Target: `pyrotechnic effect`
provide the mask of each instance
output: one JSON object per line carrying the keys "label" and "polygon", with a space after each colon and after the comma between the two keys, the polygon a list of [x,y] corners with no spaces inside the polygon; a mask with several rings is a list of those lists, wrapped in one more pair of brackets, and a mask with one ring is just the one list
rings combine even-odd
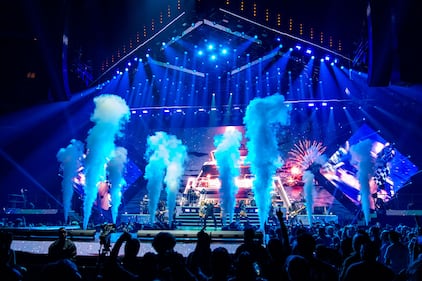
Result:
{"label": "pyrotechnic effect", "polygon": [[288,125],[290,121],[290,107],[286,104],[283,96],[278,94],[262,98],[256,98],[251,101],[247,107],[244,119],[246,130],[247,145],[248,151],[247,161],[251,164],[251,170],[255,177],[253,184],[253,190],[258,209],[258,213],[260,222],[260,229],[265,232],[264,226],[268,217],[271,201],[271,192],[273,181],[273,177],[276,171],[282,164],[280,161],[277,140],[274,128],[274,124]]}
{"label": "pyrotechnic effect", "polygon": [[370,185],[369,183],[374,173],[375,162],[371,154],[372,147],[373,143],[369,138],[356,144],[351,146],[350,150],[352,157],[351,164],[357,167],[357,177],[360,185],[361,201],[362,209],[365,219],[367,226],[370,221]]}
{"label": "pyrotechnic effect", "polygon": [[234,211],[236,200],[236,195],[238,191],[238,187],[235,183],[235,179],[240,173],[239,163],[240,161],[240,154],[239,150],[242,138],[242,133],[233,127],[228,127],[225,131],[223,135],[217,136],[215,138],[214,143],[216,147],[215,156],[217,163],[221,185],[219,192],[223,211],[222,216],[223,226],[225,225],[226,215],[229,214],[229,223],[233,222]]}
{"label": "pyrotechnic effect", "polygon": [[302,173],[307,169],[314,163],[320,162],[321,157],[327,148],[321,143],[316,141],[311,142],[310,140],[303,140],[305,141],[300,141],[296,144],[294,144],[294,148],[289,152],[289,159],[293,164],[301,169]]}
{"label": "pyrotechnic effect", "polygon": [[84,151],[84,144],[80,141],[72,139],[69,145],[65,148],[61,148],[58,152],[56,156],[58,160],[61,164],[62,176],[62,190],[64,213],[64,221],[67,222],[69,212],[72,208],[71,204],[74,191],[73,186],[73,182],[78,173],[79,168],[82,166],[82,163]]}
{"label": "pyrotechnic effect", "polygon": [[148,180],[147,186],[149,201],[150,222],[155,224],[155,214],[163,186],[163,179],[167,187],[167,206],[169,219],[169,223],[171,224],[176,202],[176,196],[179,190],[180,179],[184,171],[184,165],[187,155],[187,148],[174,135],[169,135],[165,132],[156,132],[155,135],[149,136],[147,140],[147,149],[145,157],[148,162],[146,168],[144,177]]}
{"label": "pyrotechnic effect", "polygon": [[114,152],[112,157],[107,166],[108,178],[110,184],[111,208],[112,219],[114,224],[118,223],[117,222],[118,210],[121,203],[122,196],[121,192],[126,183],[123,177],[124,172],[127,161],[127,150],[122,147],[117,147]]}
{"label": "pyrotechnic effect", "polygon": [[115,149],[115,138],[122,136],[122,131],[123,125],[130,119],[130,111],[124,100],[120,96],[104,94],[94,98],[95,108],[90,120],[95,124],[88,133],[87,142],[87,155],[85,161],[85,172],[86,184],[84,188],[85,197],[83,207],[84,211],[83,228],[87,228],[89,219],[91,215],[93,205],[96,199],[98,191],[98,183],[102,181],[106,180],[106,166]]}
{"label": "pyrotechnic effect", "polygon": [[304,140],[294,145],[294,148],[288,153],[290,157],[288,161],[295,167],[297,168],[297,173],[302,176],[302,180],[304,181],[304,194],[306,202],[306,209],[310,225],[312,221],[313,206],[314,200],[314,176],[311,171],[308,171],[312,164],[317,163],[323,164],[324,160],[323,154],[326,149],[321,143],[316,141]]}
{"label": "pyrotechnic effect", "polygon": [[187,150],[186,146],[182,144],[181,140],[177,139],[174,135],[169,135],[167,141],[167,147],[169,150],[169,154],[168,165],[166,169],[166,175],[164,179],[167,189],[167,204],[169,225],[172,226],[174,212],[176,205],[176,198],[179,191],[180,184],[180,180],[184,172],[184,165],[187,158]]}

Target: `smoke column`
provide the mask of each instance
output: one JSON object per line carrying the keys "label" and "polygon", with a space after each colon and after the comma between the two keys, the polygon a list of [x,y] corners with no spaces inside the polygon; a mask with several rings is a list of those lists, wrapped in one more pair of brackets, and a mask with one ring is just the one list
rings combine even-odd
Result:
{"label": "smoke column", "polygon": [[187,148],[182,143],[179,139],[172,135],[167,135],[167,144],[166,146],[169,151],[169,155],[168,164],[166,171],[166,175],[164,181],[167,186],[167,203],[169,223],[170,227],[172,224],[174,211],[176,204],[176,197],[179,191],[180,180],[184,172],[184,166],[187,156]]}
{"label": "smoke column", "polygon": [[255,177],[253,185],[253,190],[258,209],[261,230],[263,231],[265,222],[268,216],[269,210],[271,203],[271,198],[270,194],[272,186],[272,179],[276,170],[280,165],[278,147],[275,132],[272,126],[277,123],[284,125],[288,125],[290,121],[289,114],[289,108],[284,102],[284,97],[278,94],[262,98],[256,98],[251,101],[247,107],[244,122],[246,129],[246,133],[248,153],[247,159],[251,164],[251,170]]}
{"label": "smoke column", "polygon": [[126,183],[123,177],[125,166],[127,162],[127,150],[122,147],[117,147],[114,152],[113,156],[107,165],[108,177],[111,186],[110,190],[111,202],[111,211],[113,223],[116,224],[117,220],[119,205],[120,207],[122,196],[121,191],[123,187]]}
{"label": "smoke column", "polygon": [[225,131],[223,135],[216,136],[214,140],[214,144],[216,147],[215,156],[219,173],[219,177],[221,182],[221,186],[219,191],[222,204],[222,224],[225,225],[227,213],[229,216],[229,223],[233,222],[234,211],[236,199],[235,197],[238,191],[238,188],[235,183],[235,179],[240,173],[239,165],[240,155],[239,149],[241,144],[242,137],[242,133],[233,127],[228,127]]}
{"label": "smoke column", "polygon": [[304,171],[302,179],[303,179],[304,183],[304,190],[306,203],[306,207],[309,225],[312,225],[313,202],[314,182],[314,175],[311,171],[307,170],[305,171]]}
{"label": "smoke column", "polygon": [[85,172],[86,184],[84,189],[85,195],[83,207],[84,213],[83,228],[86,229],[98,191],[98,183],[106,179],[105,168],[108,161],[115,149],[115,138],[122,136],[121,128],[129,120],[130,114],[129,108],[121,97],[114,95],[105,94],[94,98],[95,108],[90,120],[95,124],[88,133],[87,142],[87,156],[85,162]]}
{"label": "smoke column", "polygon": [[357,175],[360,187],[362,210],[364,214],[366,225],[368,225],[370,220],[370,189],[369,182],[374,172],[374,162],[372,156],[371,157],[372,142],[369,138],[356,144],[351,146],[350,150],[352,158],[350,162],[354,165],[357,165],[358,169]]}
{"label": "smoke column", "polygon": [[147,139],[147,147],[145,157],[148,163],[145,169],[145,173],[144,177],[148,180],[147,184],[147,188],[149,200],[149,206],[148,206],[150,217],[150,222],[155,224],[155,214],[160,197],[161,190],[162,190],[164,174],[167,166],[168,165],[169,153],[167,146],[167,134],[164,132],[156,132],[155,135],[149,136]]}
{"label": "smoke column", "polygon": [[58,152],[56,156],[57,160],[61,163],[62,175],[62,190],[64,213],[64,220],[66,224],[69,212],[71,209],[73,193],[73,179],[77,176],[78,170],[82,165],[81,161],[82,162],[84,150],[84,144],[80,141],[72,139],[69,145],[65,148],[61,148]]}

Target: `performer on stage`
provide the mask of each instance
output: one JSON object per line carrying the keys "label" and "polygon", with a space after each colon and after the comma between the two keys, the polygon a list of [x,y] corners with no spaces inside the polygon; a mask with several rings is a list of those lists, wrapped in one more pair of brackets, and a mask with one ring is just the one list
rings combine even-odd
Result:
{"label": "performer on stage", "polygon": [[205,204],[205,213],[203,229],[205,230],[207,226],[207,221],[208,217],[211,217],[213,219],[214,223],[215,231],[217,228],[217,221],[214,212],[215,205],[214,204],[212,201],[210,201]]}
{"label": "performer on stage", "polygon": [[163,223],[164,223],[164,215],[165,215],[167,211],[166,208],[166,204],[164,200],[160,200],[158,204],[158,207],[156,213],[156,218],[158,222]]}

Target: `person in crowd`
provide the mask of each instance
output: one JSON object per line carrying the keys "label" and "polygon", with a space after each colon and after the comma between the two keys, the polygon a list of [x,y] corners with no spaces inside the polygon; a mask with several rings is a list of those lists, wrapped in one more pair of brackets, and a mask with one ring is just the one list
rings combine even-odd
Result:
{"label": "person in crowd", "polygon": [[305,258],[309,265],[310,269],[310,280],[315,281],[338,281],[339,276],[338,272],[335,267],[315,257],[314,253],[316,246],[315,239],[311,233],[303,231],[299,233],[296,238],[292,246],[292,254],[300,255]]}
{"label": "person in crowd", "polygon": [[352,244],[353,252],[347,257],[345,257],[341,266],[340,273],[340,280],[342,280],[343,276],[350,265],[356,262],[357,262],[361,261],[360,250],[361,246],[365,243],[367,243],[370,239],[369,235],[365,232],[360,231],[355,233],[352,240]]}
{"label": "person in crowd", "polygon": [[187,265],[190,271],[195,274],[198,280],[203,280],[208,278],[211,274],[211,239],[208,233],[202,230],[197,233],[197,242],[195,248],[192,252],[188,254],[187,259]]}
{"label": "person in crowd", "polygon": [[75,243],[71,240],[67,238],[67,231],[64,227],[60,227],[58,231],[58,239],[57,239],[51,243],[48,249],[48,257],[49,257],[51,261],[56,261],[62,259],[69,259],[73,261],[74,261],[77,255],[77,248]]}
{"label": "person in crowd", "polygon": [[64,259],[60,259],[49,263],[44,266],[41,271],[41,280],[46,281],[55,281],[59,280],[68,281],[81,281],[85,280],[84,276],[83,276],[75,262],[69,259],[65,258]]}
{"label": "person in crowd", "polygon": [[167,232],[160,232],[156,234],[152,242],[152,246],[157,253],[156,260],[157,263],[158,277],[159,280],[186,281],[196,281],[197,279],[193,273],[189,270],[186,264],[185,257],[181,254],[175,251],[174,248],[176,244],[176,239],[171,233]]}
{"label": "person in crowd", "polygon": [[[138,239],[132,237],[130,233],[124,231],[117,240],[112,249],[110,255],[105,263],[103,273],[103,280],[115,280],[119,279],[130,280],[136,280],[139,278],[140,260],[137,256],[140,248],[140,243]],[[121,247],[125,242],[124,250],[124,254],[122,258],[119,258],[119,252]]]}
{"label": "person in crowd", "polygon": [[377,280],[390,281],[395,280],[396,276],[394,272],[390,268],[376,260],[379,254],[379,249],[375,242],[370,240],[366,240],[360,247],[360,252],[361,260],[350,265],[345,272],[342,277],[343,281],[369,280],[373,280],[374,276]]}
{"label": "person in crowd", "polygon": [[250,256],[253,260],[260,268],[260,270],[267,268],[267,264],[269,261],[269,257],[267,249],[263,245],[262,237],[259,236],[254,228],[251,227],[244,230],[243,238],[243,242],[236,249],[234,255],[234,260],[238,260],[241,253],[245,251],[249,253]]}
{"label": "person in crowd", "polygon": [[13,237],[12,233],[0,231],[0,275],[2,280],[18,281],[23,280],[24,276],[23,272],[27,270],[22,267],[18,267],[16,264],[15,253],[11,247],[12,241],[13,241]]}
{"label": "person in crowd", "polygon": [[381,243],[380,248],[380,253],[378,259],[379,262],[384,263],[385,263],[384,256],[385,256],[385,252],[387,248],[390,244],[389,237],[389,231],[387,230],[382,230],[380,234],[380,239]]}
{"label": "person in crowd", "polygon": [[343,230],[341,234],[340,247],[341,252],[343,259],[347,258],[354,250],[353,249],[352,243],[354,235],[356,232],[355,226],[353,225],[347,225],[343,227]]}
{"label": "person in crowd", "polygon": [[262,268],[263,274],[269,281],[282,280],[287,280],[287,274],[285,270],[285,266],[286,259],[285,250],[282,242],[279,238],[273,237],[268,242],[266,246],[269,256],[269,260],[266,264],[266,268]]}
{"label": "person in crowd", "polygon": [[392,229],[389,233],[389,237],[390,245],[386,248],[384,258],[384,263],[388,266],[393,270],[395,274],[399,274],[401,271],[406,269],[409,264],[409,254],[408,247],[400,241],[401,237],[400,233]]}
{"label": "person in crowd", "polygon": [[211,275],[208,281],[226,281],[233,277],[233,264],[232,257],[226,248],[221,246],[214,249],[211,254]]}
{"label": "person in crowd", "polygon": [[261,269],[259,265],[248,251],[244,250],[238,255],[235,260],[235,271],[234,276],[228,279],[230,281],[267,281],[267,279],[261,276]]}
{"label": "person in crowd", "polygon": [[418,281],[422,280],[422,259],[416,259],[410,264],[409,265],[405,273],[405,275],[403,279],[401,280],[412,281]]}
{"label": "person in crowd", "polygon": [[286,280],[291,281],[309,281],[310,279],[310,268],[309,264],[305,258],[302,256],[293,254],[289,256],[288,256],[285,263],[285,268],[287,277]]}

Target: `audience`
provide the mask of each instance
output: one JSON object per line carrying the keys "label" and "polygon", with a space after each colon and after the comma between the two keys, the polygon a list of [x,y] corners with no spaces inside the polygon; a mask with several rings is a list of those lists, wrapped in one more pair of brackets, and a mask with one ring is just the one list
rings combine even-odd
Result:
{"label": "audience", "polygon": [[0,231],[0,275],[2,280],[13,281],[19,281],[24,279],[23,271],[23,267],[19,267],[16,265],[15,254],[11,246],[13,239],[12,233],[8,232],[4,232]]}
{"label": "audience", "polygon": [[48,255],[51,261],[56,261],[62,259],[67,259],[74,260],[77,254],[77,250],[76,246],[74,242],[67,238],[67,231],[64,227],[60,227],[58,231],[59,238],[52,242],[48,249]]}
{"label": "audience", "polygon": [[379,248],[377,244],[370,240],[368,240],[363,242],[360,246],[360,254],[361,260],[357,262],[351,264],[347,267],[345,272],[342,277],[342,281],[358,281],[373,280],[375,276],[377,280],[387,281],[391,281],[395,280],[396,276],[392,269],[376,260],[379,254]]}
{"label": "audience", "polygon": [[208,233],[202,230],[197,233],[197,242],[194,250],[188,255],[187,260],[187,265],[190,271],[195,274],[198,280],[206,280],[211,274],[211,239]]}
{"label": "audience", "polygon": [[[212,237],[202,229],[197,233],[195,249],[185,256],[175,251],[176,239],[170,232],[162,231],[156,234],[151,244],[155,252],[147,252],[143,256],[139,256],[140,241],[127,232],[123,232],[115,242],[109,256],[98,254],[97,274],[92,274],[92,278],[88,278],[86,265],[78,258],[75,244],[67,238],[66,228],[60,228],[58,239],[50,244],[47,257],[50,262],[38,269],[26,272],[26,268],[16,264],[16,256],[11,247],[13,236],[9,233],[0,231],[0,272],[1,280],[32,281],[50,280],[89,281],[127,280],[140,281],[223,281],[252,280],[271,281],[275,280],[302,281],[334,281],[369,280],[376,276],[376,280],[406,281],[421,280],[422,270],[419,236],[420,231],[418,227],[412,228],[401,225],[394,227],[390,225],[359,226],[352,224],[343,227],[330,223],[319,223],[308,227],[296,222],[284,223],[282,211],[277,211],[278,223],[267,229],[266,237],[255,227],[244,228],[243,242],[231,254],[223,245],[212,250]],[[120,249],[124,244],[124,254],[119,256]],[[264,241],[263,237],[269,238]]]}
{"label": "audience", "polygon": [[404,245],[401,241],[401,237],[400,233],[394,230],[390,230],[388,238],[389,236],[390,245],[386,248],[384,258],[385,264],[389,266],[393,270],[395,274],[399,274],[403,270],[407,269],[409,262],[409,252],[408,247]]}

